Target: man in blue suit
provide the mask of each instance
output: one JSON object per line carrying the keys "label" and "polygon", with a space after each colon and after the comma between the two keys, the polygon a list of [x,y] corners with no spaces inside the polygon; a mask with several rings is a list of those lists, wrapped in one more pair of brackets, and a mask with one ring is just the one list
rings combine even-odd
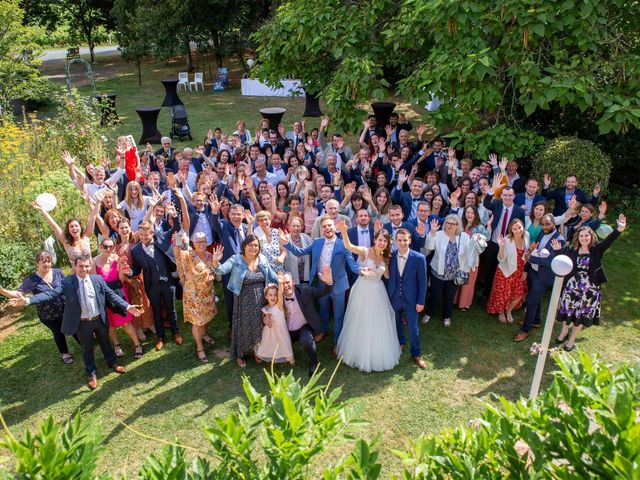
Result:
{"label": "man in blue suit", "polygon": [[[219,211],[220,205],[218,200],[214,198],[214,201],[210,201],[211,211],[211,223],[215,232],[223,247],[223,256],[220,263],[223,263],[232,256],[240,252],[241,246],[247,234],[247,225],[243,223],[244,215],[244,210],[241,204],[232,204],[229,211],[229,220],[221,220],[219,217]],[[231,329],[234,300],[234,294],[227,287],[230,276],[230,274],[222,276],[223,289],[225,301],[226,312],[229,326]]]}
{"label": "man in blue suit", "polygon": [[403,192],[402,189],[407,179],[407,175],[406,171],[400,171],[398,178],[398,182],[396,187],[391,190],[391,198],[393,203],[401,206],[404,216],[403,221],[411,221],[417,217],[417,209],[418,205],[423,199],[422,195],[424,188],[423,181],[419,178],[414,178],[411,183],[409,192]]}
{"label": "man in blue suit", "polygon": [[403,349],[406,342],[402,320],[402,312],[406,317],[410,343],[410,352],[413,359],[420,369],[425,369],[426,365],[421,355],[418,322],[418,314],[423,311],[427,291],[426,260],[423,255],[410,249],[411,233],[405,229],[401,229],[397,232],[396,239],[398,250],[392,254],[389,269],[389,278],[387,284],[387,291],[396,316],[396,324],[399,341]]}
{"label": "man in blue suit", "polygon": [[328,332],[330,307],[333,306],[334,324],[333,340],[335,354],[335,346],[341,333],[345,310],[345,293],[349,286],[345,263],[353,273],[359,274],[360,270],[351,253],[345,248],[343,243],[336,235],[336,228],[333,220],[327,216],[323,216],[320,222],[322,237],[315,239],[308,247],[300,248],[291,243],[289,234],[280,231],[280,239],[286,249],[296,256],[301,256],[311,254],[311,266],[310,277],[312,286],[324,285],[318,277],[317,272],[321,271],[324,266],[329,265],[332,272],[334,286],[331,293],[319,299],[320,314],[324,322],[325,333]]}
{"label": "man in blue suit", "polygon": [[88,255],[80,255],[74,260],[75,273],[64,278],[61,283],[56,289],[27,298],[21,296],[11,301],[11,305],[18,306],[35,305],[61,297],[65,298],[65,304],[61,328],[62,333],[69,335],[77,335],[83,354],[83,360],[88,378],[88,385],[91,390],[97,388],[96,369],[93,346],[93,336],[97,338],[107,364],[117,373],[124,373],[124,367],[118,365],[114,349],[109,340],[109,328],[106,310],[106,306],[123,315],[127,312],[137,317],[142,313],[135,306],[130,305],[110,289],[101,276],[89,274],[93,259]]}
{"label": "man in blue suit", "polygon": [[553,258],[560,253],[560,249],[555,250],[554,245],[563,247],[565,243],[564,239],[556,229],[553,215],[545,214],[541,220],[541,230],[535,243],[532,243],[526,255],[528,256],[528,263],[525,270],[528,275],[527,279],[529,287],[526,304],[526,314],[520,330],[513,340],[519,343],[527,338],[532,327],[537,328],[541,323],[541,300],[547,290],[554,284],[555,276],[550,266]]}
{"label": "man in blue suit", "polygon": [[491,238],[481,258],[485,260],[486,270],[486,277],[484,287],[484,298],[477,302],[483,305],[490,296],[498,263],[497,257],[499,248],[498,243],[500,236],[506,237],[509,223],[514,219],[520,219],[524,225],[525,219],[525,215],[524,210],[514,204],[515,193],[512,187],[504,186],[502,190],[500,199],[493,199],[493,191],[500,185],[500,180],[497,176],[491,189],[485,197],[483,203],[484,207],[492,212],[493,219],[491,224],[492,232]]}
{"label": "man in blue suit", "polygon": [[402,211],[400,205],[392,205],[389,211],[389,216],[390,222],[383,225],[383,228],[388,231],[393,241],[393,245],[392,250],[395,251],[397,247],[395,243],[396,235],[401,228],[409,231],[411,235],[411,249],[419,252],[424,247],[426,236],[426,231],[423,223],[418,223],[416,228],[408,221],[402,221]]}
{"label": "man in blue suit", "polygon": [[[374,245],[374,229],[370,222],[370,216],[368,210],[363,208],[363,209],[358,210],[356,218],[356,225],[347,230],[347,235],[352,245],[354,245],[368,248]],[[350,272],[349,275],[349,281],[352,286],[358,276]],[[357,261],[357,254],[352,254],[355,260]]]}
{"label": "man in blue suit", "polygon": [[577,189],[577,177],[572,174],[566,176],[564,189],[559,187],[551,191],[549,190],[552,180],[551,176],[544,174],[542,194],[546,199],[554,201],[554,205],[553,216],[559,216],[565,213],[568,208],[570,200],[575,196],[576,200],[581,204],[590,203],[594,206],[597,206],[600,189],[599,183],[594,187],[593,194],[590,198],[584,191]]}
{"label": "man in blue suit", "polygon": [[525,188],[525,192],[515,194],[514,204],[524,210],[527,217],[531,212],[536,204],[540,202],[546,202],[546,198],[543,196],[536,193],[539,187],[539,182],[535,177],[531,177],[526,181]]}

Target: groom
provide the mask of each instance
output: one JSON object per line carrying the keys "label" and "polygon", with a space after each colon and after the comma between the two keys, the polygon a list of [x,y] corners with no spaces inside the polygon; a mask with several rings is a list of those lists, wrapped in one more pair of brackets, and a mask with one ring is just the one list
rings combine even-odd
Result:
{"label": "groom", "polygon": [[399,341],[403,350],[406,341],[402,319],[402,313],[405,313],[410,340],[410,352],[416,364],[422,369],[426,368],[425,362],[421,356],[418,323],[418,314],[423,311],[427,288],[426,267],[426,259],[422,254],[410,249],[412,235],[407,229],[401,228],[396,233],[397,252],[392,253],[389,269],[389,278],[387,284],[387,291],[396,316],[396,324]]}
{"label": "groom", "polygon": [[327,216],[323,216],[320,220],[320,225],[322,236],[316,239],[306,247],[300,248],[290,242],[290,237],[288,233],[281,231],[279,233],[280,240],[286,249],[296,256],[301,256],[311,254],[311,265],[310,276],[312,286],[324,286],[325,284],[317,275],[326,266],[330,267],[334,284],[333,288],[330,294],[324,296],[319,299],[320,314],[323,320],[324,333],[328,332],[329,324],[330,306],[333,306],[334,326],[333,340],[335,354],[335,348],[342,329],[345,310],[345,293],[349,287],[348,279],[345,264],[346,263],[351,271],[357,275],[361,272],[352,255],[345,247],[341,239],[337,238],[334,220]]}

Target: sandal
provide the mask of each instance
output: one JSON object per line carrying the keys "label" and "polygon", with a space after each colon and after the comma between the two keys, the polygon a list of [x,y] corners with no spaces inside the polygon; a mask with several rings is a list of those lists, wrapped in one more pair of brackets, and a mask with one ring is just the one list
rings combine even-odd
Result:
{"label": "sandal", "polygon": [[239,367],[244,368],[246,367],[246,361],[241,357],[236,357],[236,361]]}
{"label": "sandal", "polygon": [[254,353],[254,359],[257,364],[259,364],[263,363],[263,360],[256,355]]}
{"label": "sandal", "polygon": [[119,358],[124,356],[124,354],[121,348],[121,345],[119,344],[114,344],[114,348],[116,356],[117,357]]}
{"label": "sandal", "polygon": [[498,314],[498,318],[500,322],[501,323],[506,324],[507,322],[507,320],[504,313],[503,314],[502,312]]}
{"label": "sandal", "polygon": [[143,345],[139,344],[135,346],[135,350],[133,358],[136,359],[140,359],[143,355],[143,351],[142,346]]}
{"label": "sandal", "polygon": [[73,358],[72,357],[69,353],[66,353],[61,355],[62,361],[66,364],[73,364],[74,362]]}
{"label": "sandal", "polygon": [[208,335],[204,335],[203,337],[202,335],[202,340],[206,343],[210,345],[212,345],[215,343],[213,339],[209,336]]}
{"label": "sandal", "polygon": [[509,324],[513,324],[514,320],[514,319],[511,312],[506,312],[506,319]]}
{"label": "sandal", "polygon": [[204,350],[197,350],[197,354],[199,359],[201,363],[205,364],[208,363],[208,358],[204,352]]}

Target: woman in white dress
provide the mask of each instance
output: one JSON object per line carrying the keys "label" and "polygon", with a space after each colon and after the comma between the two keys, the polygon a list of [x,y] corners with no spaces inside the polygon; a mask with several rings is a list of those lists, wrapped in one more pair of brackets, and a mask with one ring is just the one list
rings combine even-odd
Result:
{"label": "woman in white dress", "polygon": [[388,265],[391,255],[391,241],[389,233],[383,229],[377,232],[374,237],[374,245],[369,248],[352,245],[348,238],[346,225],[340,221],[336,224],[342,234],[342,238],[345,248],[358,255],[358,261],[361,266],[361,274],[351,289],[345,314],[343,328],[337,344],[337,355],[346,364],[365,372],[390,370],[398,364],[401,354],[396,328],[395,315],[382,279],[383,274],[388,279]]}

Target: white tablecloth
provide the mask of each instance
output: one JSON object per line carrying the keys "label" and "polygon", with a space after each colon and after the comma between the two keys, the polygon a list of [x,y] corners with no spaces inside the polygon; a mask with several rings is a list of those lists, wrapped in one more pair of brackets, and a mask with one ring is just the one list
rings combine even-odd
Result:
{"label": "white tablecloth", "polygon": [[301,91],[299,96],[304,97],[304,93],[300,85],[300,80],[282,80],[281,82],[284,88],[277,89],[273,89],[257,80],[251,79],[241,79],[241,91],[243,96],[261,96],[284,97],[293,96],[292,92]]}

